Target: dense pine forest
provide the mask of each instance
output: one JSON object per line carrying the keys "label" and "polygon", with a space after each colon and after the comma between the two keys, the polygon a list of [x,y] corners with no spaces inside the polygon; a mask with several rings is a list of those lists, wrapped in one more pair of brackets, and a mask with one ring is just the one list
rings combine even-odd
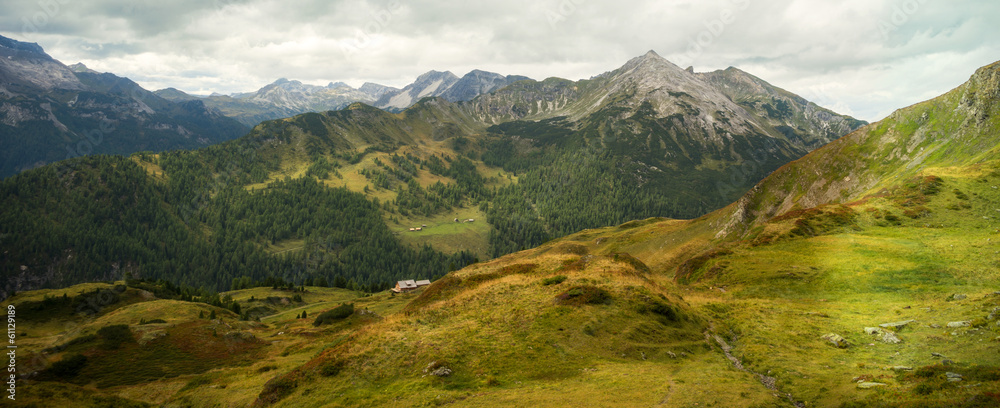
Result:
{"label": "dense pine forest", "polygon": [[[164,168],[176,168],[166,183],[150,176],[134,159],[117,156],[91,156],[65,164],[63,175],[53,165],[18,175],[0,183],[0,194],[9,205],[0,216],[4,248],[3,269],[33,268],[33,275],[48,280],[48,285],[57,287],[88,280],[112,280],[130,277],[168,280],[180,284],[217,290],[227,290],[234,281],[261,282],[273,277],[301,284],[327,284],[370,291],[382,290],[400,278],[435,278],[474,261],[468,253],[446,255],[427,247],[416,249],[401,245],[382,220],[378,206],[361,195],[344,189],[323,187],[310,177],[271,183],[266,191],[252,193],[234,184],[198,184],[199,175],[211,166],[198,166],[194,161],[225,149],[209,149],[204,154],[177,152],[163,156]],[[285,254],[271,254],[264,250],[269,244],[292,238],[304,239],[306,249]],[[236,180],[249,176],[234,170]]]}

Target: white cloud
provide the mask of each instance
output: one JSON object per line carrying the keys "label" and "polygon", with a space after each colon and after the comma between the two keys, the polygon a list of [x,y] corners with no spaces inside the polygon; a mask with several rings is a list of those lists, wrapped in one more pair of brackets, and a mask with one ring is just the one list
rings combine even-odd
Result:
{"label": "white cloud", "polygon": [[893,110],[940,94],[964,82],[975,69],[1000,58],[1000,30],[993,20],[1000,15],[1000,4],[992,0],[859,0],[837,1],[793,0],[619,0],[611,3],[592,0],[520,0],[501,2],[457,2],[438,0],[314,0],[292,3],[280,0],[191,0],[166,2],[158,0],[48,0],[33,2],[0,0],[0,35],[39,43],[54,57],[66,63],[83,62],[92,68],[129,77],[152,90],[170,86],[196,93],[252,91],[282,76],[318,84],[341,80],[357,86],[368,80],[401,87],[428,70],[450,70],[459,76],[475,68],[542,79],[551,76],[580,79],[606,72],[651,49],[680,64],[689,62],[701,71],[735,66],[835,110],[875,121]]}

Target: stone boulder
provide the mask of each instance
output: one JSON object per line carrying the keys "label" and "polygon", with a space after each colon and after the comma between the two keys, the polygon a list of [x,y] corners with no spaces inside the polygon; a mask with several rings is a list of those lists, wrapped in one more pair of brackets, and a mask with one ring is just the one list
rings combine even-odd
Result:
{"label": "stone boulder", "polygon": [[910,319],[905,321],[893,322],[880,324],[879,327],[893,330],[897,331],[907,326],[912,323],[917,321]]}
{"label": "stone boulder", "polygon": [[835,347],[843,349],[849,347],[849,344],[846,339],[839,335],[834,333],[829,333],[821,337],[822,339],[827,341]]}
{"label": "stone boulder", "polygon": [[879,341],[889,344],[898,344],[902,342],[902,341],[895,333],[875,327],[867,327],[864,329],[866,334],[871,335],[875,335]]}
{"label": "stone boulder", "polygon": [[453,371],[450,368],[446,367],[439,367],[430,374],[435,376],[442,377],[446,377],[451,375]]}

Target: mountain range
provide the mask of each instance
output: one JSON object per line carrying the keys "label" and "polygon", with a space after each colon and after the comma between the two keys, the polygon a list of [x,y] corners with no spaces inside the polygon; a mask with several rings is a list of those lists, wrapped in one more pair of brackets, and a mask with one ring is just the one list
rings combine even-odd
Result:
{"label": "mountain range", "polygon": [[488,93],[520,80],[529,78],[521,76],[507,76],[478,70],[474,70],[460,78],[449,72],[430,71],[418,77],[415,82],[400,89],[368,82],[356,89],[342,82],[331,83],[326,86],[309,85],[283,78],[254,92],[225,95],[214,94],[206,98],[194,97],[172,87],[154,92],[163,98],[176,101],[203,100],[207,106],[215,108],[249,126],[253,126],[263,121],[288,117],[308,112],[319,112],[342,109],[352,103],[359,102],[395,112],[401,111],[425,97],[441,97],[453,102],[458,102],[470,100],[481,94]]}
{"label": "mountain range", "polygon": [[159,151],[172,149],[201,147],[238,137],[246,133],[246,127],[195,100],[176,103],[165,100],[145,90],[130,80],[110,74],[101,74],[80,67],[75,71],[49,56],[37,45],[0,37],[0,149],[4,158],[0,162],[0,178],[49,163],[87,154],[128,154],[138,151]]}
{"label": "mountain range", "polygon": [[[8,292],[51,284],[66,285],[89,279],[102,279],[126,269],[137,275],[223,290],[239,277],[258,281],[266,278],[343,280],[371,290],[383,288],[415,267],[422,278],[441,276],[448,264],[500,256],[584,229],[655,216],[693,218],[729,204],[775,169],[865,122],[828,111],[736,69],[705,75],[681,69],[651,51],[626,63],[622,68],[579,82],[554,78],[538,81],[474,72],[460,80],[448,73],[427,74],[399,93],[384,93],[380,100],[438,92],[463,98],[513,79],[512,84],[458,103],[439,97],[425,97],[397,114],[356,102],[343,109],[262,122],[243,138],[196,151],[177,151],[120,158],[101,157],[67,161],[75,173],[39,171],[9,180],[2,196],[10,205],[0,232],[20,249],[5,255]],[[253,191],[279,191],[292,195],[317,188],[306,179],[330,189],[328,200],[354,200],[351,213],[382,226],[369,228],[379,245],[361,239],[353,245],[366,256],[360,258],[322,244],[353,230],[348,224],[282,223],[316,210],[305,202],[288,207],[260,201],[252,212],[269,216],[228,222],[229,214],[243,214],[248,204],[267,197]],[[246,99],[300,101],[303,94],[316,98],[355,92],[341,84],[319,87],[281,80]],[[127,81],[109,74],[93,74],[80,65],[73,75],[89,88],[111,93]],[[409,225],[440,224],[457,216],[480,221],[438,233],[399,234]],[[143,191],[127,209],[124,202],[106,202],[95,219],[87,196],[120,197]],[[424,248],[437,254],[418,264],[399,245]],[[369,255],[378,247],[392,249],[408,267]],[[172,253],[182,247],[193,260],[183,272],[177,268]],[[122,240],[114,250],[84,250],[88,243]],[[237,259],[216,254],[226,247],[241,254]],[[299,257],[321,260],[309,267],[298,267]],[[65,183],[76,187],[38,191],[39,187]],[[97,181],[107,178],[122,180],[112,186]],[[203,106],[201,99],[176,103]],[[239,259],[257,259],[250,268]],[[206,245],[208,237],[226,242]],[[113,216],[123,210],[135,217]]]}
{"label": "mountain range", "polygon": [[[844,121],[814,121],[824,110],[739,72],[698,76],[650,53],[588,81],[523,81],[463,103],[427,98],[396,115],[367,105],[262,123],[242,139],[195,151],[76,159],[76,173],[59,175],[49,165],[0,182],[0,195],[8,209],[2,220],[5,269],[23,288],[57,282],[56,288],[16,293],[21,349],[35,351],[17,367],[28,376],[19,396],[29,403],[98,406],[428,406],[781,406],[990,407],[1000,403],[1000,281],[996,259],[1000,229],[1000,62],[978,69],[966,83],[939,97],[904,108],[783,164],[713,211],[686,220],[633,216],[651,192],[641,186],[671,184],[642,172],[643,185],[626,183],[649,161],[697,172],[706,167],[760,166],[810,145]],[[560,234],[505,255],[464,265],[464,257],[441,258],[427,247],[411,253],[392,242],[428,243],[443,235],[459,235],[481,224],[483,212],[496,233],[530,238],[535,217],[543,234],[555,231],[573,215],[619,211],[631,220]],[[435,277],[428,287],[396,293],[373,283],[323,284],[358,267],[375,274],[402,254],[406,278]],[[216,280],[234,277],[231,291],[219,294],[189,286],[205,274]],[[84,269],[116,283],[92,283],[62,288]],[[283,275],[236,276],[262,262]],[[557,196],[565,206],[547,213],[545,196]],[[369,231],[378,238],[357,245],[355,231]],[[48,249],[43,256],[19,249]],[[433,274],[445,262],[449,273]],[[724,93],[710,83],[729,85]]]}

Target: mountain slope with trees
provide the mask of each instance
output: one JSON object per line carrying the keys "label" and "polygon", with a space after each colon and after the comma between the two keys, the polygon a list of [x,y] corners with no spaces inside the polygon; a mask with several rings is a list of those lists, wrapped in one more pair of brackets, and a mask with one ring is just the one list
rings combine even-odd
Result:
{"label": "mountain slope with trees", "polygon": [[[4,245],[26,245],[4,256],[9,291],[107,278],[127,270],[136,277],[171,280],[189,286],[227,289],[234,278],[261,281],[271,277],[300,284],[308,280],[350,282],[369,290],[383,289],[397,279],[434,278],[479,258],[496,257],[581,230],[650,217],[695,218],[731,202],[774,169],[807,153],[806,149],[693,74],[649,52],[611,73],[575,84],[560,80],[522,81],[467,102],[453,103],[441,98],[424,98],[399,114],[356,103],[344,109],[263,122],[243,138],[194,151],[136,154],[129,158],[101,156],[62,163],[5,180],[0,198],[14,209],[0,231]],[[77,73],[86,85],[112,93],[128,83],[107,74]],[[89,200],[123,196],[135,189],[131,207]],[[92,251],[87,250],[117,233],[123,244]],[[450,220],[460,212],[479,224],[476,230]],[[504,101],[512,116],[483,116]],[[345,237],[366,229],[374,232],[370,240],[348,241]],[[450,255],[423,247],[447,241]],[[343,214],[326,214],[324,205],[345,206]],[[332,216],[357,219],[361,224],[325,219]],[[323,200],[314,202],[296,194],[319,194]],[[28,184],[63,187],[37,191]],[[541,111],[522,110],[526,106],[544,107]],[[457,244],[450,236],[470,237]]]}

